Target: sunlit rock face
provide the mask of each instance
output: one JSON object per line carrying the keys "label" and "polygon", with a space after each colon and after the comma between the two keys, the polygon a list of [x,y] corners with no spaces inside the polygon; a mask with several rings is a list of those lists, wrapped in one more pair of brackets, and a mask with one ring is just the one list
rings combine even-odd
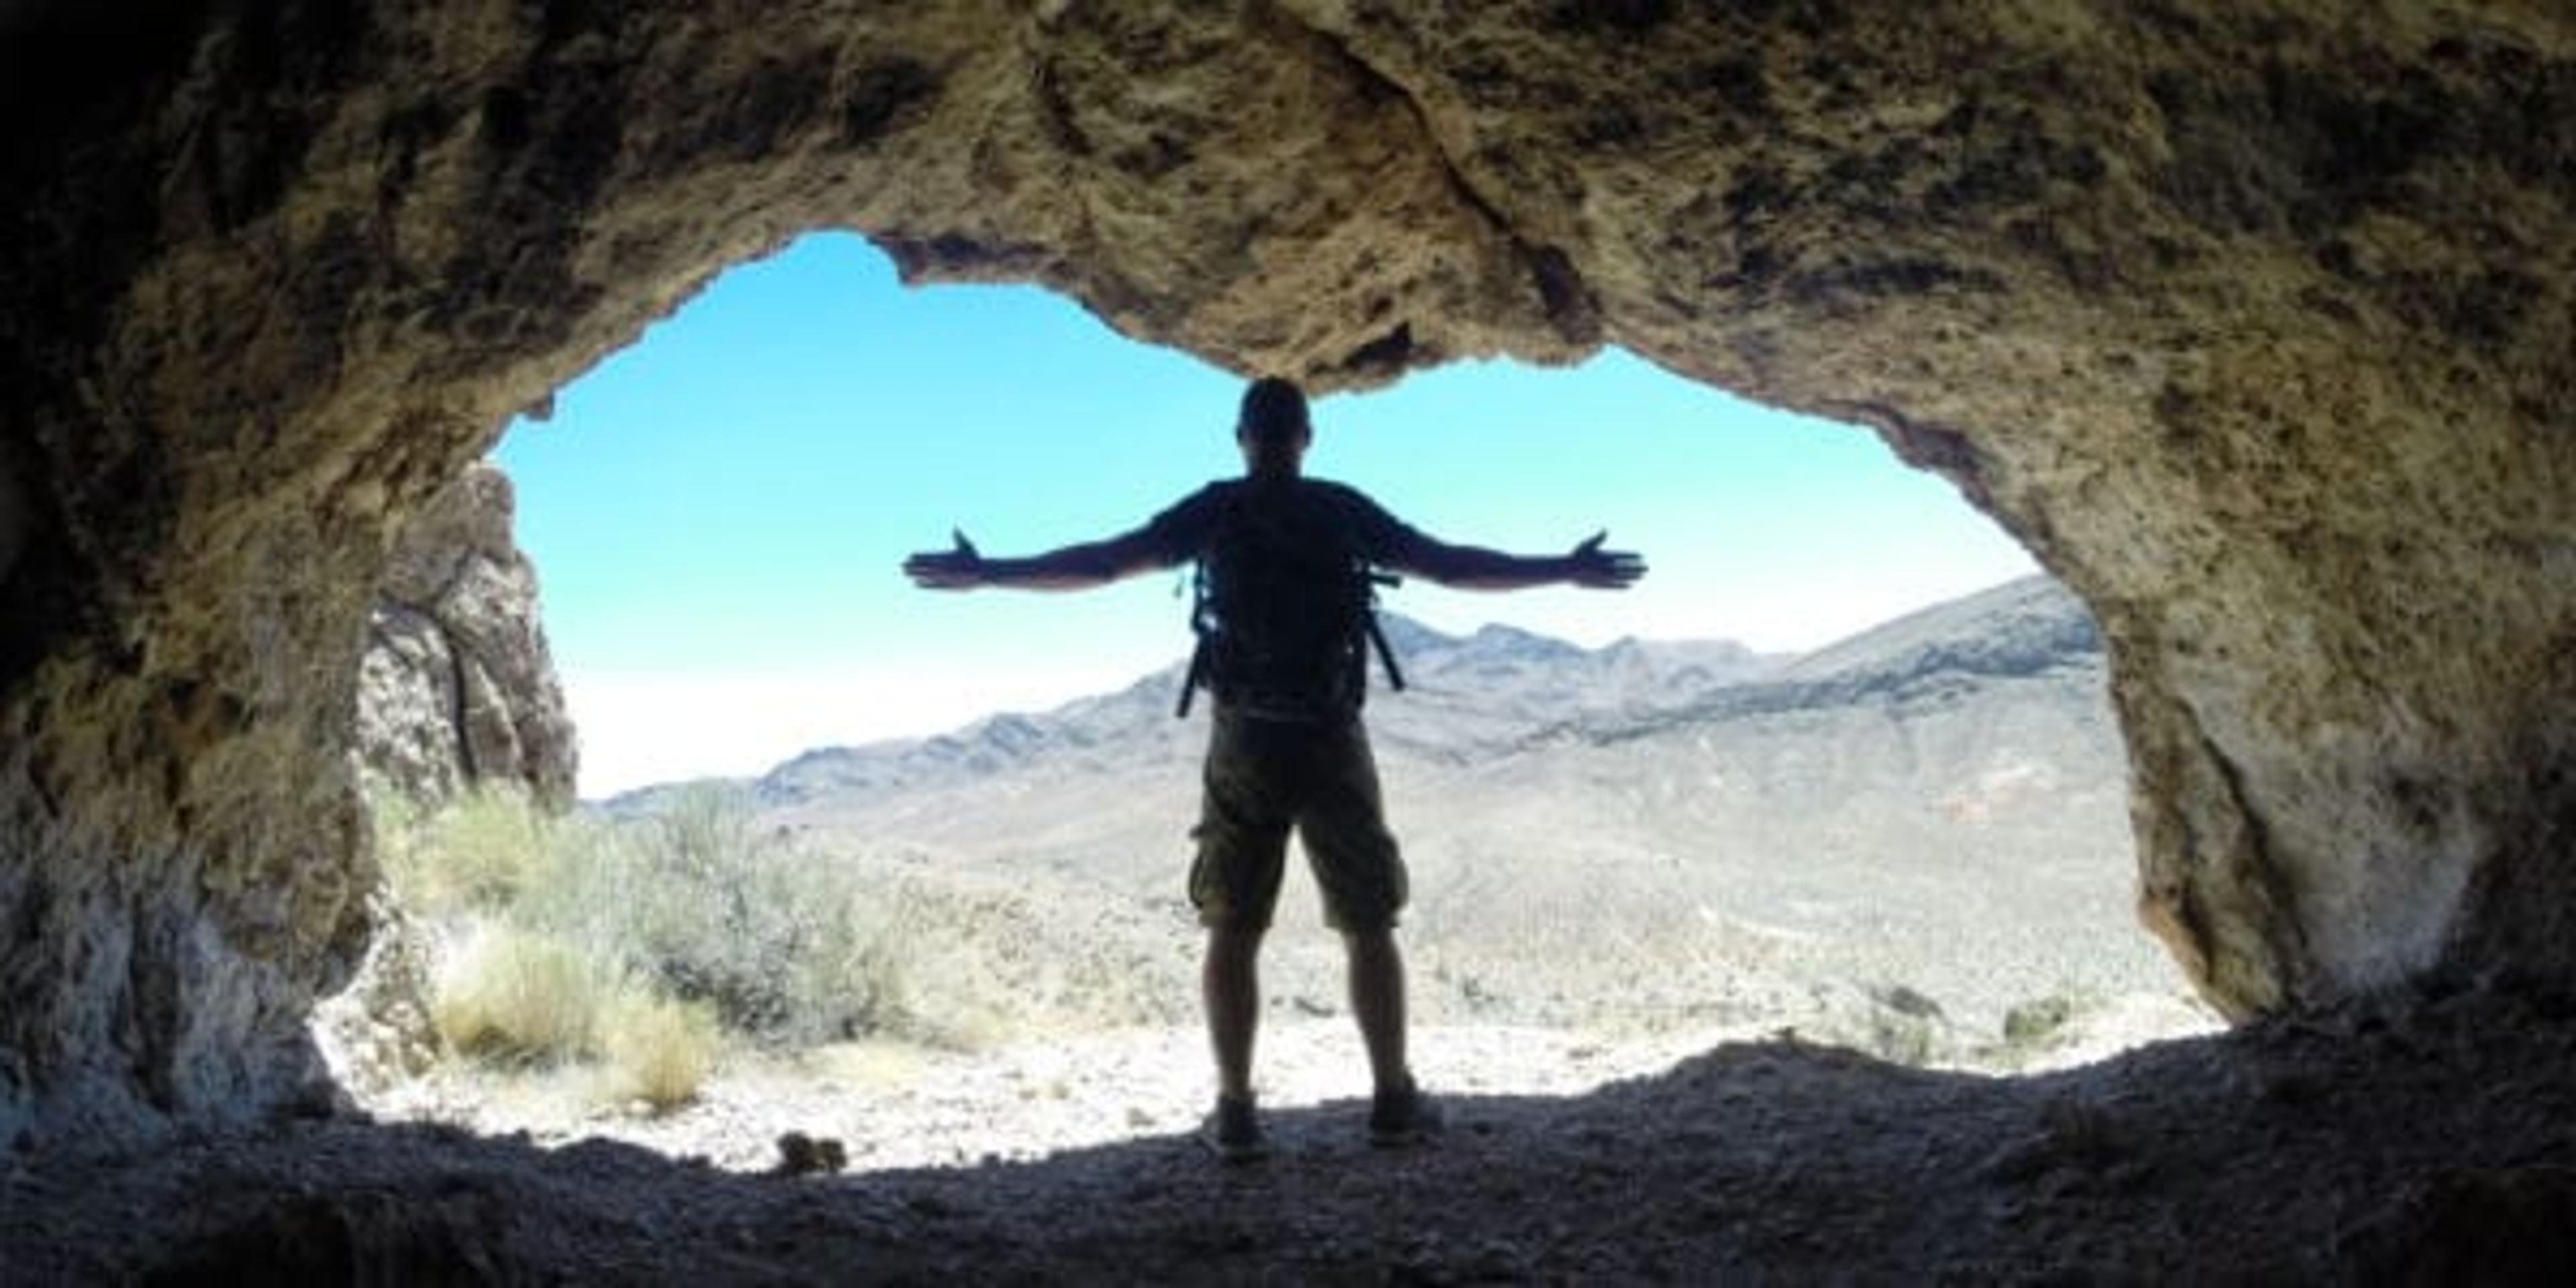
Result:
{"label": "sunlit rock face", "polygon": [[479,461],[409,518],[391,555],[370,613],[360,670],[355,749],[362,773],[373,772],[385,790],[415,805],[435,806],[477,788],[507,788],[556,810],[573,804],[579,750],[541,624],[535,569],[514,541],[514,488],[500,468]]}
{"label": "sunlit rock face", "polygon": [[[1479,354],[1558,362],[1623,344],[1689,378],[1874,427],[1904,458],[1947,475],[2091,602],[2109,644],[2133,758],[2144,914],[2216,1000],[2237,1014],[2347,995],[2447,965],[2576,972],[2576,291],[2576,21],[2557,0],[2357,8],[2186,0],[2115,3],[1197,3],[221,5],[154,11],[25,0],[0,12],[0,103],[16,122],[0,165],[0,849],[0,1139],[91,1140],[269,1112],[311,1069],[300,1016],[360,952],[370,866],[345,762],[356,662],[389,533],[490,443],[503,419],[623,343],[723,267],[817,226],[864,230],[918,279],[1033,279],[1071,293],[1124,332],[1332,388]],[[1608,423],[1566,427],[1566,452],[1622,450]]]}

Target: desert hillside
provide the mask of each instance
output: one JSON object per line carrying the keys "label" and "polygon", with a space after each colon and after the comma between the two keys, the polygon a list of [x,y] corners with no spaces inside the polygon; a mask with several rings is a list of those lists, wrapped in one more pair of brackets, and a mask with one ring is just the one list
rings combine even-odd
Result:
{"label": "desert hillside", "polygon": [[[2036,577],[1921,612],[1801,657],[1766,657],[1725,642],[1623,642],[1593,650],[1495,625],[1461,638],[1390,619],[1410,687],[1373,693],[1368,715],[1416,895],[1407,923],[1421,1019],[1429,1023],[1511,1023],[1635,1032],[1756,1024],[1799,1028],[1913,1059],[1982,1061],[2007,1035],[2151,997],[2166,1015],[2185,1016],[2180,975],[2135,922],[2122,748],[2105,696],[2100,642],[2079,602]],[[1195,933],[1181,893],[1206,711],[1174,720],[1178,667],[1041,714],[999,714],[942,737],[811,751],[748,784],[766,828],[791,835],[819,862],[853,865],[901,895],[923,1004],[1006,1030],[1187,1022],[1194,1013]],[[1338,947],[1320,927],[1309,878],[1292,870],[1267,980],[1274,1010],[1312,1015],[1339,1011]],[[677,789],[655,789],[610,803],[621,814],[650,813]]]}

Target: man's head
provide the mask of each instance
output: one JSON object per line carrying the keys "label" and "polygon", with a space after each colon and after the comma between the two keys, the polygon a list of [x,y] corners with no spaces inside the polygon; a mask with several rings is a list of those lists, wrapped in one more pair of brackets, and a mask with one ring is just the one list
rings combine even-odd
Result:
{"label": "man's head", "polygon": [[1283,378],[1267,377],[1254,381],[1242,399],[1236,434],[1249,473],[1258,476],[1293,476],[1298,473],[1304,452],[1312,439],[1306,398],[1296,384]]}

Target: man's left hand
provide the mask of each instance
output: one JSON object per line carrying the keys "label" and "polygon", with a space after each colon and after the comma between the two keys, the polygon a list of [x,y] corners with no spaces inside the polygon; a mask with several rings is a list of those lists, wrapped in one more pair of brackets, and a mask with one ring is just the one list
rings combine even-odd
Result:
{"label": "man's left hand", "polygon": [[1646,566],[1641,556],[1635,552],[1603,550],[1602,545],[1606,538],[1605,529],[1581,543],[1566,557],[1566,580],[1580,586],[1599,589],[1625,589],[1644,575]]}

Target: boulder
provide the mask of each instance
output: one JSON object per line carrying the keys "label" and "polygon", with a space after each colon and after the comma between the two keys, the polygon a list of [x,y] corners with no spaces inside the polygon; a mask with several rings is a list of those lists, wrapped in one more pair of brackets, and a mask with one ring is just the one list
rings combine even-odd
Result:
{"label": "boulder", "polygon": [[478,786],[507,786],[552,809],[569,808],[575,795],[578,745],[541,626],[535,569],[514,542],[512,489],[508,477],[494,465],[477,463],[411,520],[394,550],[369,619],[366,651],[361,658],[355,750],[362,767],[410,804],[434,807]]}

